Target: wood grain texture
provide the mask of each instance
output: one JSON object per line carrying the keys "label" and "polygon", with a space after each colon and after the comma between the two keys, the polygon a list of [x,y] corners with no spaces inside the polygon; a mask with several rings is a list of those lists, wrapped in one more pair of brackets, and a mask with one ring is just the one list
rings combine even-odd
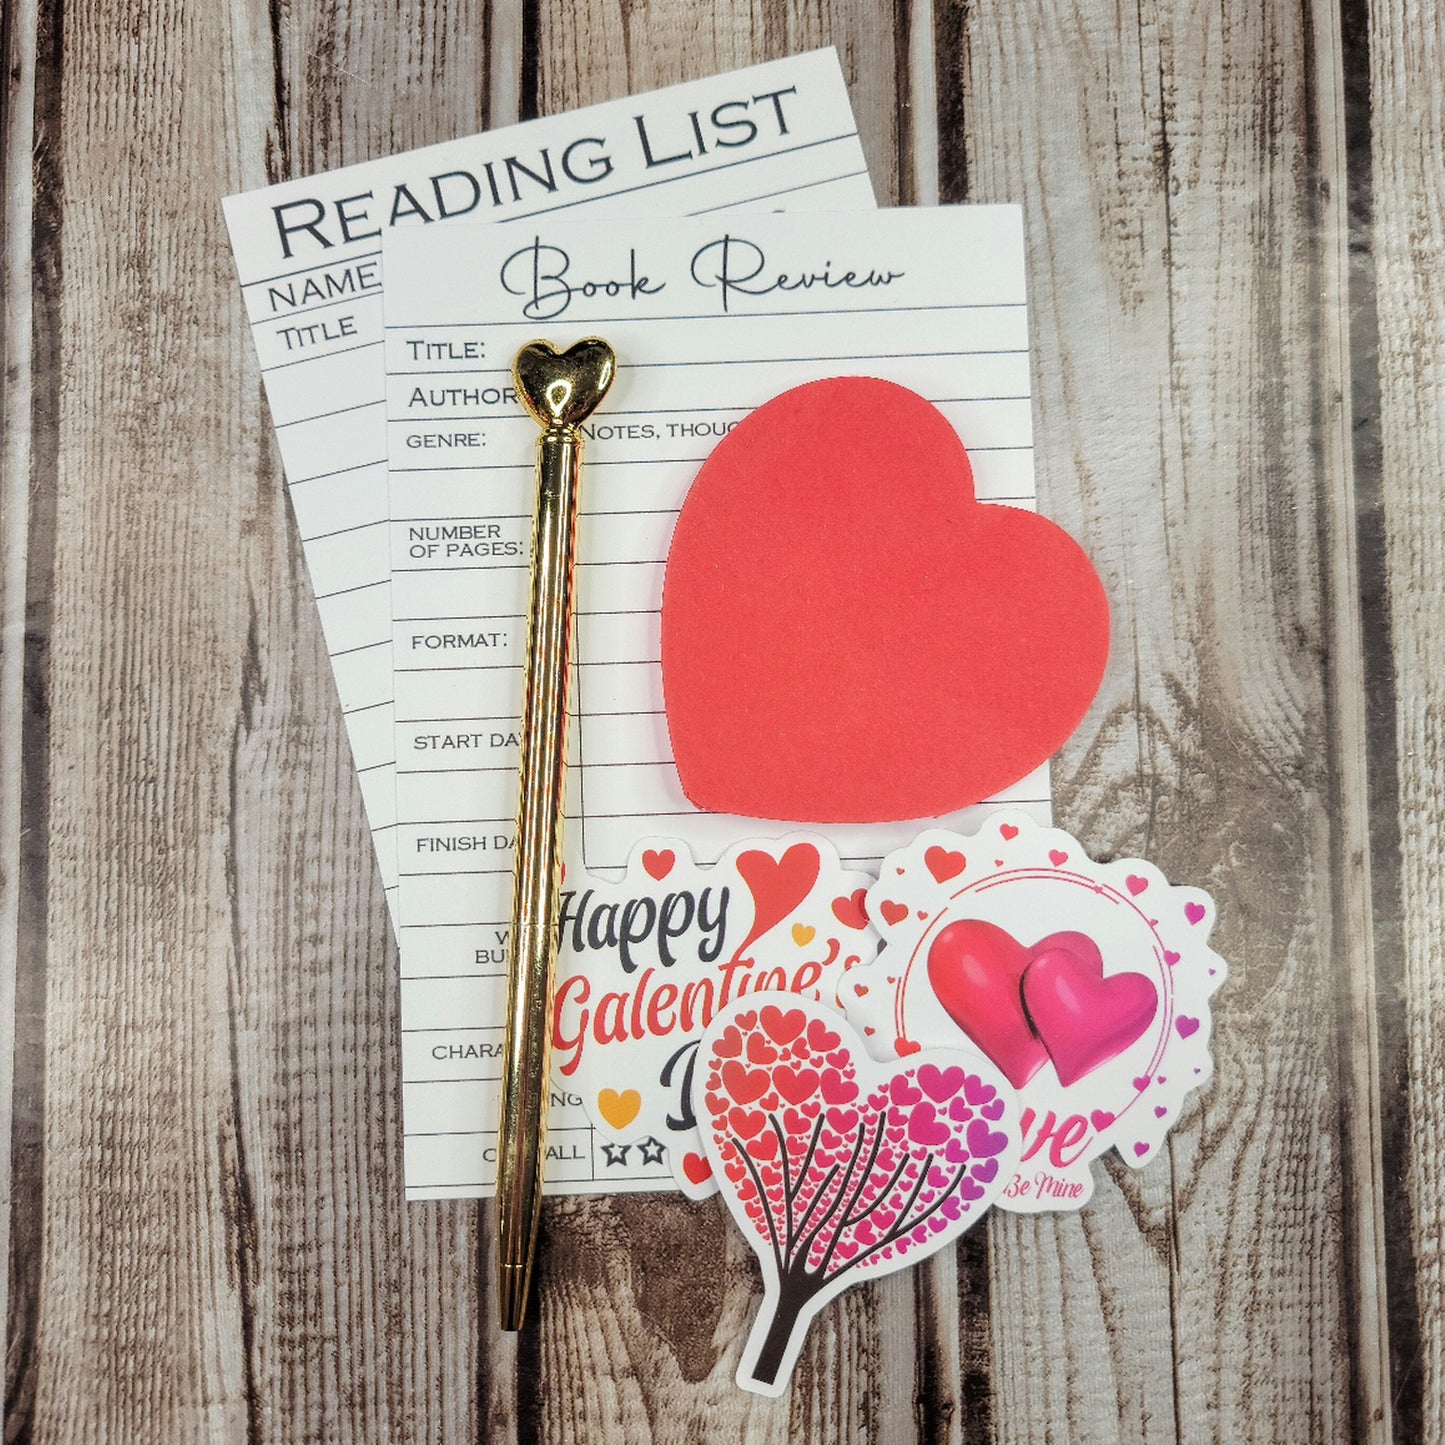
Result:
{"label": "wood grain texture", "polygon": [[948,100],[967,138],[961,168],[969,200],[1024,200],[1029,241],[1041,506],[1083,540],[1105,577],[1115,611],[1115,650],[1099,702],[1055,765],[1056,814],[1098,854],[1139,854],[1214,891],[1231,981],[1217,1001],[1216,1080],[1160,1160],[1139,1175],[1111,1160],[1089,1211],[1055,1220],[990,1219],[999,1436],[1004,1440],[1085,1439],[1340,1439],[1351,1429],[1351,1379],[1319,1362],[1345,1358],[1350,1262],[1341,1223],[1341,1110],[1351,1105],[1338,1064],[1334,841],[1339,778],[1328,768],[1332,630],[1323,542],[1346,489],[1319,481],[1325,404],[1345,384],[1320,342],[1321,243],[1313,173],[1320,146],[1312,17],[1291,4],[1147,5],[1114,11],[1086,5],[1012,12],[954,11],[957,58]]}
{"label": "wood grain texture", "polygon": [[[2,1077],[0,1224],[8,1234],[6,1442],[574,1442],[1411,1440],[1445,1436],[1445,1268],[1440,1260],[1442,836],[1445,519],[1441,498],[1442,22],[1430,7],[1364,0],[982,6],[962,0],[570,0],[355,6],[317,0],[127,7],[2,0],[5,59],[3,478],[0,482],[0,1051],[14,1031],[14,1089]],[[227,192],[828,43],[838,45],[880,201],[1022,200],[1027,214],[1040,500],[1098,559],[1116,608],[1116,651],[1101,700],[1054,770],[1058,816],[1098,853],[1141,853],[1216,893],[1232,980],[1218,1002],[1217,1081],[1148,1171],[1100,1164],[1096,1201],[1078,1217],[991,1220],[954,1251],[839,1299],[814,1326],[790,1393],[776,1403],[738,1392],[731,1377],[758,1298],[752,1257],[717,1205],[646,1196],[549,1202],[535,1324],[518,1341],[499,1335],[485,1278],[491,1213],[466,1204],[402,1205],[395,957],[349,754],[231,268],[217,200]],[[1366,758],[1384,703],[1390,746]],[[1365,445],[1379,403],[1384,466]],[[1380,368],[1367,335],[1378,293]]]}
{"label": "wood grain texture", "polygon": [[[1436,8],[1389,3],[1372,6],[1370,37],[1372,96],[1374,243],[1378,301],[1381,482],[1396,745],[1403,1033],[1392,1041],[1401,1049],[1382,1060],[1390,1078],[1405,1082],[1403,1157],[1390,1161],[1407,1179],[1414,1304],[1419,1349],[1400,1386],[1418,1402],[1420,1438],[1439,1438],[1445,1430],[1445,1258],[1441,1255],[1445,1139],[1445,890],[1440,859],[1445,848],[1445,506],[1440,479],[1445,443],[1445,303],[1439,291],[1445,242],[1445,137],[1440,120],[1439,66],[1445,59],[1445,19]],[[1398,1298],[1402,1311],[1412,1303],[1403,1289]]]}

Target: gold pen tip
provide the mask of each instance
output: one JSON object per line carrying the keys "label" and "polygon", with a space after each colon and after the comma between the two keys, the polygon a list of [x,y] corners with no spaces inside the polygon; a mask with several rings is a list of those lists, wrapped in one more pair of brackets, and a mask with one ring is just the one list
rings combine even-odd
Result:
{"label": "gold pen tip", "polygon": [[514,1332],[519,1331],[523,1325],[529,1291],[530,1268],[523,1264],[501,1264],[499,1275],[499,1293],[498,1298],[500,1327],[503,1331]]}

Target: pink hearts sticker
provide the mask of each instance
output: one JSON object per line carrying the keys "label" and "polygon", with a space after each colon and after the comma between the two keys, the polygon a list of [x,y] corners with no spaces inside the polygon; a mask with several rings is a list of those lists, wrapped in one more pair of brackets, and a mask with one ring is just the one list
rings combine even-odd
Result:
{"label": "pink hearts sticker", "polygon": [[1190,1090],[1209,1079],[1210,996],[1225,978],[1225,963],[1206,946],[1213,906],[1198,890],[1174,888],[1152,865],[1133,859],[1096,864],[1077,839],[1018,814],[994,815],[974,838],[931,829],[886,859],[867,901],[870,915],[880,918],[884,945],[876,960],[852,969],[840,998],[848,1016],[870,1039],[891,1039],[900,1058],[931,1047],[970,1048],[995,1065],[1021,1096],[1021,1167],[998,1200],[1002,1208],[1023,1211],[1081,1207],[1093,1192],[1089,1161],[1111,1146],[1140,1168],[1155,1156]]}

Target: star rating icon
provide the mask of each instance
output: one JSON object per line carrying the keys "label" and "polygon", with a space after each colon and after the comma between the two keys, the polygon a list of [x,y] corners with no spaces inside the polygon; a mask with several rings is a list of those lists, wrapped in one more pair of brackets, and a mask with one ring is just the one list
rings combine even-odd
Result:
{"label": "star rating icon", "polygon": [[659,1165],[663,1162],[664,1152],[664,1144],[651,1137],[640,1142],[638,1146],[640,1151],[643,1165]]}
{"label": "star rating icon", "polygon": [[630,1146],[605,1141],[602,1146],[608,1167],[626,1166]]}

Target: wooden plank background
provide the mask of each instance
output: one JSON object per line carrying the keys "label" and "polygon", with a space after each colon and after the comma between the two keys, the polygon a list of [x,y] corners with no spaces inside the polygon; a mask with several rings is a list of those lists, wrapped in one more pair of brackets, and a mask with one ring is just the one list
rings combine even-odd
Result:
{"label": "wooden plank background", "polygon": [[[1413,0],[1075,0],[983,5],[960,0],[451,0],[433,5],[240,0],[228,6],[3,0],[4,303],[0,334],[0,1227],[7,1237],[5,1442],[522,1442],[1405,1441],[1445,1438],[1445,884],[1445,301],[1444,18]],[[1078,1216],[992,1217],[953,1252],[844,1297],[814,1327],[789,1394],[776,1403],[738,1392],[731,1378],[757,1293],[751,1258],[717,1204],[632,1196],[549,1203],[537,1326],[500,1337],[479,1272],[491,1218],[472,1204],[402,1205],[395,957],[322,639],[287,504],[218,207],[221,194],[826,43],[839,47],[880,201],[1021,201],[1029,239],[1040,501],[1097,559],[1116,611],[1115,652],[1100,699],[1053,769],[1059,819],[1099,854],[1138,853],[1215,892],[1232,980],[1218,1000],[1217,1081],[1145,1172],[1103,1164],[1091,1207]]]}

